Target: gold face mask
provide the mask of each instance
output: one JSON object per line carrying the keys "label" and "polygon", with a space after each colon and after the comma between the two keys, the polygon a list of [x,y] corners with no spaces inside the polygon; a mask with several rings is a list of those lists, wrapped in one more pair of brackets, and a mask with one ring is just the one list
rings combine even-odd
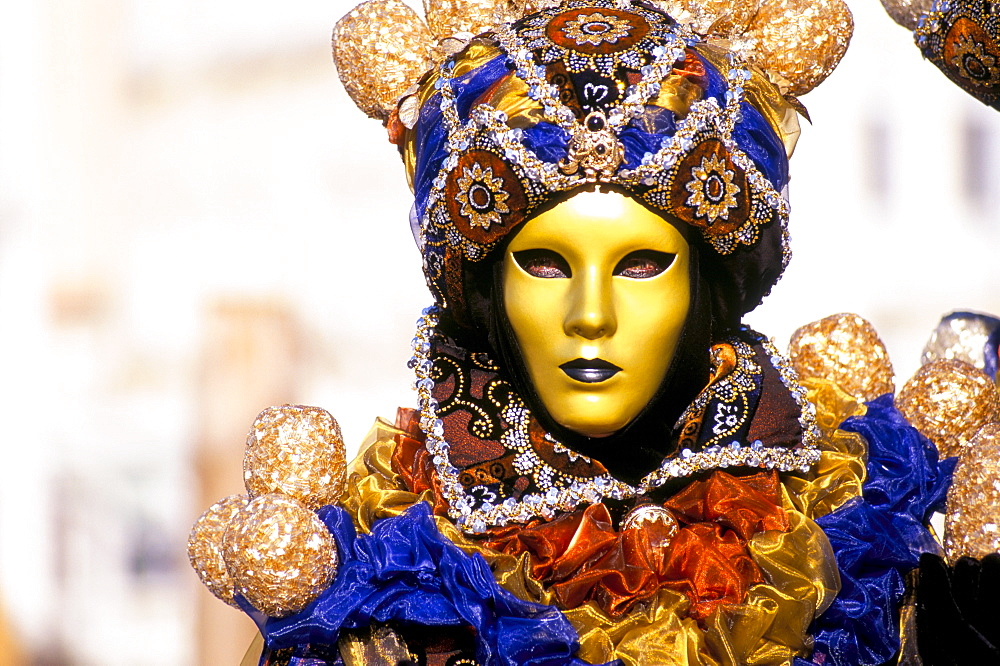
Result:
{"label": "gold face mask", "polygon": [[503,268],[504,306],[535,389],[550,417],[562,426],[589,437],[609,436],[628,425],[653,398],[668,370],[690,307],[689,245],[675,227],[634,200],[617,192],[582,192],[525,223],[507,247]]}

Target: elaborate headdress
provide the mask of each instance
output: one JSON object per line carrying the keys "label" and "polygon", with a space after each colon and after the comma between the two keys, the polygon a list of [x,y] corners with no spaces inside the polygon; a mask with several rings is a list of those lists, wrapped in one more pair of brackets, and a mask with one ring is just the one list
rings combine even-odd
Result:
{"label": "elaborate headdress", "polygon": [[786,229],[788,207],[782,192],[788,180],[787,160],[798,134],[795,97],[817,85],[839,62],[853,29],[850,14],[841,0],[763,2],[633,3],[628,0],[572,0],[523,16],[538,7],[427,4],[428,28],[414,12],[396,0],[369,0],[341,19],[334,32],[334,55],[342,80],[361,109],[387,123],[391,139],[400,146],[415,197],[412,222],[424,255],[425,274],[437,300],[460,324],[467,319],[469,275],[519,224],[545,206],[588,184],[599,183],[623,190],[650,207],[689,225],[710,249],[701,265],[721,285],[714,296],[725,323],[732,325],[770,290],[789,260]]}

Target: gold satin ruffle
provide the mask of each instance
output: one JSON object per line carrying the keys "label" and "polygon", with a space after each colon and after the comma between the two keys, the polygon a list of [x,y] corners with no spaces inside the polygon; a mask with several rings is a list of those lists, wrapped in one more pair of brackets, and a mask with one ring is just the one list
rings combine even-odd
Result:
{"label": "gold satin ruffle", "polygon": [[807,379],[800,382],[807,390],[807,397],[816,407],[817,422],[823,435],[818,445],[821,451],[820,461],[806,475],[784,476],[783,481],[793,505],[807,516],[814,519],[829,513],[853,498],[861,495],[863,484],[866,478],[867,444],[859,434],[838,430],[839,426],[847,417],[866,414],[866,406],[841,389],[834,382],[818,379]]}
{"label": "gold satin ruffle", "polygon": [[375,521],[385,518],[400,515],[419,501],[433,502],[432,492],[428,490],[418,495],[407,490],[401,476],[392,470],[391,457],[397,435],[405,437],[406,433],[394,427],[380,417],[370,430],[360,448],[359,454],[347,467],[347,490],[340,504],[351,515],[358,531],[369,533]]}
{"label": "gold satin ruffle", "polygon": [[787,497],[783,503],[791,525],[789,532],[769,531],[754,535],[749,544],[752,557],[764,573],[768,583],[752,587],[744,604],[723,607],[710,618],[706,640],[716,658],[725,666],[787,664],[796,656],[808,657],[812,649],[808,628],[811,621],[828,607],[840,589],[839,573],[832,549],[826,536],[816,523],[792,507]]}
{"label": "gold satin ruffle", "polygon": [[655,664],[666,666],[720,666],[720,662],[711,656],[704,633],[695,620],[685,617],[689,602],[685,594],[663,588],[647,607],[634,610],[618,620],[611,619],[592,602],[563,613],[579,633],[581,646],[577,654],[581,660],[597,664],[619,659],[628,666]]}
{"label": "gold satin ruffle", "polygon": [[[867,448],[862,438],[835,430],[844,417],[865,410],[830,383],[809,382],[810,397],[817,405],[823,436],[821,461],[807,477],[784,477],[783,505],[791,521],[788,533],[774,530],[757,534],[749,543],[751,554],[768,582],[750,587],[746,603],[722,607],[710,617],[704,630],[686,614],[689,602],[684,595],[664,588],[651,601],[615,620],[590,603],[562,612],[580,634],[579,658],[597,664],[618,658],[628,665],[657,663],[672,666],[724,666],[741,664],[756,666],[788,663],[794,655],[807,656],[812,650],[807,630],[810,622],[830,604],[840,587],[836,562],[826,536],[811,519],[823,515],[860,493]],[[376,520],[400,514],[418,501],[435,502],[431,490],[418,494],[407,491],[401,476],[392,470],[391,458],[397,436],[408,435],[379,419],[367,437],[358,456],[348,468],[349,488],[342,503],[361,531],[368,532]],[[531,565],[526,553],[516,557],[485,548],[470,539],[444,516],[435,517],[439,531],[465,552],[482,554],[491,567],[499,584],[523,600],[552,605],[555,597],[530,575]]]}

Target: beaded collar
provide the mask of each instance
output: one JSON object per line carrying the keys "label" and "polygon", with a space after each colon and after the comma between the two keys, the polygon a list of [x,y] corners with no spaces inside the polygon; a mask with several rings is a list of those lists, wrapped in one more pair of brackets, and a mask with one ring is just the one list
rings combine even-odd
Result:
{"label": "beaded collar", "polygon": [[784,357],[762,336],[746,328],[712,348],[713,379],[680,418],[677,428],[677,449],[635,486],[617,480],[598,462],[569,449],[545,431],[487,356],[465,351],[434,332],[437,310],[430,307],[419,321],[412,364],[417,376],[421,428],[427,435],[426,446],[435,467],[450,517],[466,532],[479,533],[490,527],[525,522],[536,517],[550,519],[560,511],[571,511],[581,504],[633,498],[650,492],[671,479],[690,476],[705,470],[740,466],[806,472],[820,457],[815,445],[819,436],[813,409]]}

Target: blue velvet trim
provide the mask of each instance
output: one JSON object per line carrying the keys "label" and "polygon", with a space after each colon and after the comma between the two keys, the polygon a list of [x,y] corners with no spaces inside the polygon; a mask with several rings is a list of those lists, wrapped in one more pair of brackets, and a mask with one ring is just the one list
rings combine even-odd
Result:
{"label": "blue velvet trim", "polygon": [[418,209],[418,215],[422,218],[425,214],[426,201],[441,165],[447,154],[447,129],[440,108],[440,93],[435,93],[421,108],[417,124],[414,129],[416,134],[415,141],[423,148],[417,152],[417,160],[414,171],[414,194]]}
{"label": "blue velvet trim", "polygon": [[336,645],[341,628],[366,627],[373,623],[471,626],[477,635],[477,659],[486,666],[582,666],[586,664],[573,656],[578,648],[578,634],[558,609],[521,600],[498,585],[487,562],[478,554],[468,555],[439,533],[427,504],[421,502],[408,509],[403,515],[378,521],[369,535],[358,535],[347,512],[337,506],[327,506],[318,511],[336,540],[340,561],[335,582],[304,610],[288,618],[268,618],[262,630],[268,649],[315,645]]}
{"label": "blue velvet trim", "polygon": [[706,78],[705,97],[714,97],[718,102],[720,107],[725,107],[725,92],[728,87],[726,80],[722,74],[705,58],[695,50],[695,54],[703,64]]}
{"label": "blue velvet trim", "polygon": [[922,552],[941,552],[938,543],[924,526],[934,511],[942,510],[957,458],[939,460],[935,446],[911,426],[894,406],[891,394],[869,402],[867,415],[849,418],[841,428],[864,436],[868,443],[867,477],[862,495],[816,521],[830,538],[840,571],[842,588],[834,602],[812,625],[815,647],[812,661],[796,660],[796,666],[813,664],[848,666],[884,664],[899,650],[898,609],[905,590],[904,576],[917,565]]}

